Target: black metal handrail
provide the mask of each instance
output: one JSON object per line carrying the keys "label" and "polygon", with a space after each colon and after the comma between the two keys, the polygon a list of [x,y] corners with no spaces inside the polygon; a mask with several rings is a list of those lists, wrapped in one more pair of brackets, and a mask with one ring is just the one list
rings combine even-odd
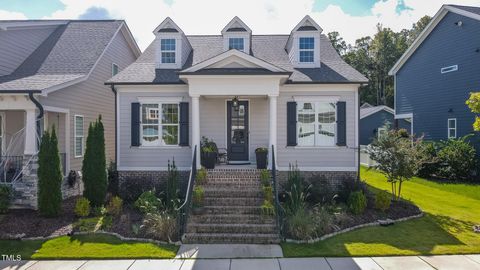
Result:
{"label": "black metal handrail", "polygon": [[194,150],[189,178],[189,179],[185,196],[185,199],[183,203],[177,210],[178,214],[177,216],[178,230],[179,234],[178,236],[179,240],[181,240],[186,231],[187,222],[191,206],[193,188],[195,184],[195,180],[197,171],[197,145],[195,145]]}
{"label": "black metal handrail", "polygon": [[23,156],[0,156],[0,182],[5,183],[11,183],[22,179],[23,160]]}
{"label": "black metal handrail", "polygon": [[276,177],[276,165],[275,156],[274,145],[271,146],[272,154],[271,152],[272,159],[271,157],[272,165],[272,183],[275,201],[276,223],[278,230],[280,239],[282,239],[283,231],[283,209],[280,203],[279,198],[278,189],[278,185]]}

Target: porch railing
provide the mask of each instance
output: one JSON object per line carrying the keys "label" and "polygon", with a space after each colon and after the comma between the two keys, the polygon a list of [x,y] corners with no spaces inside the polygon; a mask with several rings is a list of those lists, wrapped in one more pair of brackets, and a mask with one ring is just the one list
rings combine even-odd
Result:
{"label": "porch railing", "polygon": [[189,215],[192,202],[192,196],[193,188],[195,184],[196,175],[197,171],[197,147],[195,144],[194,151],[190,172],[189,179],[185,196],[184,203],[176,210],[178,211],[177,216],[178,231],[179,233],[178,237],[180,241],[181,240],[186,231],[186,228]]}
{"label": "porch railing", "polygon": [[277,179],[276,174],[276,169],[275,152],[274,145],[272,145],[271,148],[272,154],[271,152],[272,170],[272,183],[274,195],[275,210],[276,216],[276,225],[278,229],[279,234],[279,238],[282,239],[284,227],[284,212],[279,200],[279,196]]}
{"label": "porch railing", "polygon": [[23,157],[24,156],[0,156],[0,182],[5,183],[11,183],[22,179]]}

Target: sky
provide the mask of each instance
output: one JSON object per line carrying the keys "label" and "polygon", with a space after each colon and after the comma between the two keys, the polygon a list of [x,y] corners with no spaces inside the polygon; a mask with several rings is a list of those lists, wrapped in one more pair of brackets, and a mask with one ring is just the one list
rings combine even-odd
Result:
{"label": "sky", "polygon": [[480,0],[60,0],[59,0],[0,0],[0,19],[125,19],[142,51],[155,39],[152,31],[167,17],[171,17],[186,34],[196,35],[201,34],[220,34],[221,29],[235,16],[239,16],[252,30],[254,34],[288,34],[295,25],[308,13],[323,29],[325,34],[332,31],[338,31],[347,42],[353,44],[357,38],[375,34],[377,22],[396,31],[409,27],[425,15],[433,16],[443,4],[452,4],[480,6]]}

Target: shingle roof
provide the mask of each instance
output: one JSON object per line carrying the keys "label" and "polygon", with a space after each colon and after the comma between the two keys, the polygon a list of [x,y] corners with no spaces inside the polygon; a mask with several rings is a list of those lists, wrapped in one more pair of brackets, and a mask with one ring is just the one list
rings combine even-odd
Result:
{"label": "shingle roof", "polygon": [[389,113],[394,114],[394,113],[393,109],[389,107],[384,105],[379,105],[381,106],[367,107],[360,108],[360,119],[362,119],[368,116],[378,112],[384,110]]}
{"label": "shingle roof", "polygon": [[470,6],[454,5],[447,5],[456,8],[472,13],[479,15],[480,15],[480,7]]}
{"label": "shingle roof", "polygon": [[[87,76],[106,47],[120,26],[124,22],[119,20],[95,21],[70,21],[66,24],[58,26],[50,35],[12,74],[4,76],[0,76],[0,91],[32,91],[45,89]],[[32,21],[17,21],[27,23]]]}
{"label": "shingle roof", "polygon": [[[353,68],[344,62],[334,49],[329,40],[325,35],[321,35],[320,48],[321,68],[294,68],[285,49],[289,35],[252,35],[251,55],[262,60],[291,72],[289,83],[367,83],[369,80]],[[132,83],[161,84],[182,83],[178,75],[179,69],[155,69],[155,40],[148,47],[140,57],[134,63],[112,78],[106,83]],[[193,50],[182,69],[184,69],[218,55],[224,52],[223,43],[223,37],[219,35],[213,35],[209,36],[187,36]]]}

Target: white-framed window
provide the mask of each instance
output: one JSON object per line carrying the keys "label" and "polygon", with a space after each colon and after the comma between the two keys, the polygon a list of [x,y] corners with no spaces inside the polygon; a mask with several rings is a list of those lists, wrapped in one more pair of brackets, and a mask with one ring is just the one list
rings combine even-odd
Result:
{"label": "white-framed window", "polygon": [[449,118],[448,121],[448,138],[450,139],[457,138],[457,119],[455,118]]}
{"label": "white-framed window", "polygon": [[176,53],[176,40],[174,39],[161,39],[161,62],[164,63],[175,63]]}
{"label": "white-framed window", "polygon": [[300,37],[299,40],[299,62],[304,63],[313,63],[314,61],[314,55],[315,41],[314,37]]}
{"label": "white-framed window", "polygon": [[112,76],[116,76],[114,75],[118,74],[119,70],[119,68],[117,64],[113,63],[112,64]]}
{"label": "white-framed window", "polygon": [[385,127],[380,127],[379,129],[378,127],[377,135],[377,139],[380,139],[387,136],[388,132],[388,129]]}
{"label": "white-framed window", "polygon": [[242,51],[244,51],[244,38],[229,38],[229,49],[236,49]]}
{"label": "white-framed window", "polygon": [[75,157],[82,157],[84,152],[84,117],[81,115],[75,115],[74,118],[74,153]]}
{"label": "white-framed window", "polygon": [[179,144],[179,102],[166,102],[164,103],[143,103],[141,107],[142,116],[141,123],[141,129],[140,133],[143,146],[175,146]]}
{"label": "white-framed window", "polygon": [[325,101],[306,101],[297,103],[297,140],[298,146],[335,146],[336,140],[336,103]]}

